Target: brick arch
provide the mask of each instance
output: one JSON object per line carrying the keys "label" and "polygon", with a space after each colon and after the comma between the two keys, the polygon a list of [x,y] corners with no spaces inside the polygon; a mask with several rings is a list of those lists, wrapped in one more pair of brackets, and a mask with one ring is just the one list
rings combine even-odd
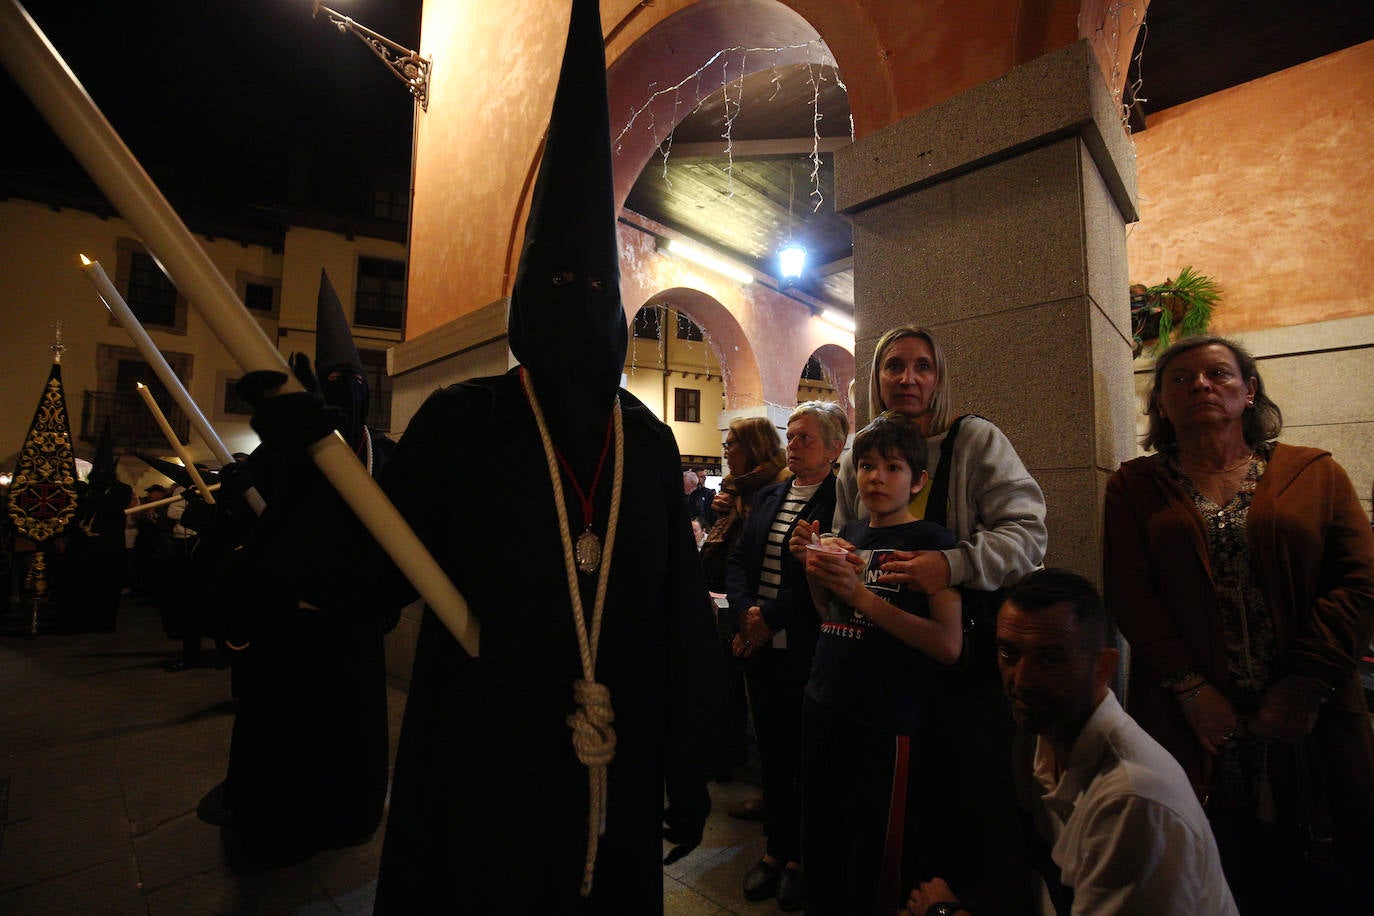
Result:
{"label": "brick arch", "polygon": [[856,362],[854,353],[840,345],[827,343],[816,348],[808,357],[815,357],[835,380],[839,403],[844,409],[852,427],[854,422],[855,411],[853,401],[850,396],[849,387],[855,376]]}
{"label": "brick arch", "polygon": [[721,368],[725,387],[725,410],[761,404],[763,387],[758,359],[745,331],[733,314],[716,298],[700,290],[684,287],[674,287],[661,290],[651,295],[637,308],[625,308],[630,321],[641,308],[656,306],[670,307],[686,315],[705,331],[705,335]]}

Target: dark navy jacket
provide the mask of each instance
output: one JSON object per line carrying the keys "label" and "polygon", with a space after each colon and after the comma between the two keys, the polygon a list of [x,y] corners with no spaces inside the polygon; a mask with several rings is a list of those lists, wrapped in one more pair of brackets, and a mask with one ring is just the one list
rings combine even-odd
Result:
{"label": "dark navy jacket", "polygon": [[[789,480],[764,487],[756,496],[747,521],[727,561],[726,591],[732,613],[738,622],[755,603],[769,531],[793,481]],[[781,583],[778,596],[759,605],[764,619],[773,631],[786,630],[788,654],[808,665],[815,646],[819,627],[819,617],[813,606],[802,565],[791,556],[784,543],[782,554]],[[826,477],[798,515],[799,520],[821,520],[823,532],[830,529],[836,502],[836,479],[833,473]]]}

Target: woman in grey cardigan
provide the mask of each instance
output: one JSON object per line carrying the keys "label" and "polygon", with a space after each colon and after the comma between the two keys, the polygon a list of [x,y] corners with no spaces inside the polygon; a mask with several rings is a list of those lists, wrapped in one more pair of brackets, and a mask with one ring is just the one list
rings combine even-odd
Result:
{"label": "woman in grey cardigan", "polygon": [[[1047,541],[1044,495],[1001,430],[984,418],[970,416],[961,424],[951,464],[945,522],[959,542],[953,550],[922,552],[909,560],[888,563],[889,581],[913,584],[929,594],[951,585],[987,591],[1011,586],[1042,563]],[[937,474],[942,444],[952,422],[946,358],[938,341],[928,328],[900,327],[885,333],[876,346],[869,384],[870,413],[892,409],[907,415],[919,426],[927,442],[932,480]],[[859,498],[852,456],[846,451],[838,475],[835,527],[866,514]],[[924,500],[928,489],[918,495],[912,514],[928,517]]]}
{"label": "woman in grey cardigan", "polygon": [[[929,704],[931,715],[921,734],[910,789],[909,823],[916,834],[906,846],[920,850],[918,861],[905,863],[909,878],[952,871],[952,888],[977,912],[1020,912],[1025,908],[1028,889],[1024,853],[1009,767],[1012,726],[1003,693],[989,663],[963,667],[943,675]],[[1014,585],[1042,563],[1047,543],[1044,496],[1007,438],[992,422],[970,415],[959,421],[949,462],[946,506],[927,506],[933,486],[924,487],[910,506],[915,517],[944,522],[958,541],[953,549],[899,553],[884,566],[884,580],[932,593],[950,586],[962,587],[967,613],[976,594]],[[876,346],[870,378],[869,403],[872,413],[895,409],[913,419],[927,440],[931,480],[939,476],[943,444],[952,431],[947,363],[939,342],[928,328],[900,327],[885,333]],[[834,526],[863,515],[851,453],[844,454],[839,472]]]}

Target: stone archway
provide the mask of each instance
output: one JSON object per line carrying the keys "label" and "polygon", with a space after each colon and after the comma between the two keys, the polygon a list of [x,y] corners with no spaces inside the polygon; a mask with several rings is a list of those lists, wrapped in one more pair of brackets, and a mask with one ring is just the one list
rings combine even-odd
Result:
{"label": "stone archway", "polygon": [[688,287],[668,287],[646,297],[639,309],[628,308],[631,337],[625,366],[624,387],[658,415],[672,431],[684,461],[719,466],[721,433],[732,412],[761,410],[759,362],[743,328],[725,305],[706,292]]}
{"label": "stone archway", "polygon": [[648,297],[640,307],[666,306],[686,315],[702,329],[724,377],[724,409],[731,410],[762,403],[762,383],[759,363],[745,330],[731,312],[717,299],[702,291],[685,287],[663,289]]}
{"label": "stone archway", "polygon": [[823,344],[811,353],[811,357],[819,362],[825,373],[827,381],[834,385],[838,402],[845,411],[850,421],[852,428],[855,417],[855,409],[850,387],[855,377],[856,362],[854,353],[837,344]]}

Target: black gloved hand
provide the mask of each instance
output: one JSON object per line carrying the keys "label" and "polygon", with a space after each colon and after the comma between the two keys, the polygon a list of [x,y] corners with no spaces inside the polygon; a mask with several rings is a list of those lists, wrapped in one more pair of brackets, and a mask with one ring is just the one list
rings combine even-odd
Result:
{"label": "black gloved hand", "polygon": [[250,508],[245,497],[247,492],[256,488],[256,482],[249,467],[242,462],[234,461],[221,468],[219,476],[220,488],[217,501],[225,525],[226,537],[236,545],[243,543],[249,526],[256,517],[256,513]]}
{"label": "black gloved hand", "polygon": [[216,506],[207,503],[198,492],[194,492],[187,490],[185,497],[185,507],[180,521],[184,527],[194,531],[203,536],[207,535],[216,524],[218,512]]}
{"label": "black gloved hand", "polygon": [[233,500],[241,500],[246,492],[256,486],[255,480],[249,467],[241,461],[233,461],[221,468],[219,474],[219,481],[221,485],[221,494]]}
{"label": "black gloved hand", "polygon": [[663,838],[674,845],[663,860],[663,865],[669,865],[681,860],[701,844],[706,818],[705,814],[693,816],[685,816],[671,806],[664,810]]}
{"label": "black gloved hand", "polygon": [[344,416],[338,409],[327,405],[319,395],[302,391],[269,397],[254,411],[250,424],[269,448],[283,456],[299,456],[304,454],[308,446],[329,435],[344,422]]}
{"label": "black gloved hand", "polygon": [[295,376],[307,392],[319,393],[320,389],[317,378],[312,369],[310,358],[305,354],[298,352],[292,354],[288,361]]}
{"label": "black gloved hand", "polygon": [[257,370],[245,374],[235,384],[235,390],[239,397],[255,408],[260,406],[269,398],[270,393],[281,387],[286,381],[287,377],[285,373],[273,370]]}

